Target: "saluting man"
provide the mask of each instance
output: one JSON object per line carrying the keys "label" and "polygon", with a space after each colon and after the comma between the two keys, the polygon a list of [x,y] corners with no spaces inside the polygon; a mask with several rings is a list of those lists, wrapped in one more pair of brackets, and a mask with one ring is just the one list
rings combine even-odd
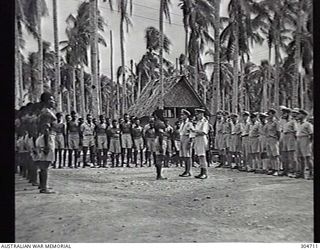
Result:
{"label": "saluting man", "polygon": [[205,110],[201,108],[196,108],[195,111],[197,119],[197,122],[194,129],[195,136],[194,140],[194,144],[195,154],[198,156],[201,170],[201,173],[198,175],[194,178],[205,179],[208,177],[207,172],[206,152],[208,148],[208,139],[209,125],[207,120],[204,116]]}
{"label": "saluting man", "polygon": [[95,126],[92,120],[92,116],[91,114],[87,114],[87,121],[80,125],[80,137],[82,138],[83,154],[83,168],[87,166],[90,166],[87,162],[86,158],[88,149],[89,149],[90,153],[91,167],[94,167],[95,161],[94,156],[95,142],[94,138],[95,134]]}
{"label": "saluting man", "polygon": [[180,116],[182,121],[180,127],[179,131],[180,135],[180,151],[179,149],[181,162],[185,162],[185,171],[181,174],[178,176],[183,177],[190,177],[191,175],[192,157],[191,159],[192,153],[192,148],[193,138],[191,137],[191,133],[194,129],[193,125],[189,118],[191,114],[188,110],[182,108]]}
{"label": "saluting man", "polygon": [[107,132],[106,134],[107,129],[107,125],[105,121],[105,119],[103,115],[100,115],[99,118],[99,123],[96,124],[95,129],[96,138],[97,146],[97,156],[98,166],[101,167],[106,168],[107,166],[107,159],[108,147]]}

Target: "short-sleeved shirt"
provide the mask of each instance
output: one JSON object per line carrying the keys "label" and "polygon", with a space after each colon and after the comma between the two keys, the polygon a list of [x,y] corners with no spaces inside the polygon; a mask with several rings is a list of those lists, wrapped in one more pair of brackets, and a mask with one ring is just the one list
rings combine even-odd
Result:
{"label": "short-sleeved shirt", "polygon": [[291,120],[287,121],[287,122],[283,124],[282,132],[286,134],[287,133],[293,133],[295,134],[297,130],[297,124],[295,120]]}
{"label": "short-sleeved shirt", "polygon": [[232,129],[232,125],[231,121],[227,120],[223,123],[223,134],[231,134]]}
{"label": "short-sleeved shirt", "polygon": [[259,130],[259,135],[262,136],[267,136],[267,123],[264,124],[260,123]]}
{"label": "short-sleeved shirt", "polygon": [[303,121],[302,123],[298,123],[297,130],[297,135],[298,137],[305,136],[309,136],[313,134],[313,125],[307,121]]}
{"label": "short-sleeved shirt", "polygon": [[270,137],[278,139],[278,137],[277,133],[280,132],[280,126],[278,121],[274,119],[273,121],[268,121],[267,123],[267,127],[266,129],[267,133],[267,137]]}
{"label": "short-sleeved shirt", "polygon": [[98,123],[95,127],[95,132],[96,130],[97,135],[105,135],[106,133],[107,128],[107,124],[105,123]]}
{"label": "short-sleeved shirt", "polygon": [[216,136],[218,134],[222,134],[223,132],[223,122],[224,124],[223,119],[220,120],[217,120],[216,125]]}
{"label": "short-sleeved shirt", "polygon": [[284,119],[280,119],[279,124],[280,128],[280,132],[283,132],[284,131],[284,127],[287,122],[288,121]]}
{"label": "short-sleeved shirt", "polygon": [[194,129],[192,122],[189,121],[189,119],[186,119],[186,121],[183,121],[180,126],[179,131],[179,135],[182,136],[190,136],[190,132]]}
{"label": "short-sleeved shirt", "polygon": [[232,125],[232,129],[231,134],[236,135],[238,135],[242,133],[242,129],[241,124],[239,121],[236,121],[235,125],[233,122]]}
{"label": "short-sleeved shirt", "polygon": [[134,125],[132,127],[132,137],[138,139],[136,138],[141,138],[143,133],[143,128],[139,125],[140,126]]}
{"label": "short-sleeved shirt", "polygon": [[206,135],[208,135],[209,131],[209,124],[206,118],[202,118],[201,120],[197,121],[196,126],[195,124],[195,136],[197,136],[197,133],[196,132],[202,132]]}
{"label": "short-sleeved shirt", "polygon": [[257,120],[255,123],[250,126],[249,137],[259,137],[259,132],[260,124]]}
{"label": "short-sleeved shirt", "polygon": [[111,127],[107,130],[109,131],[109,136],[112,138],[120,138],[120,135],[121,131],[119,127]]}
{"label": "short-sleeved shirt", "polygon": [[130,134],[131,132],[132,125],[131,122],[123,122],[122,124],[121,122],[120,128],[122,133],[125,134]]}
{"label": "short-sleeved shirt", "polygon": [[96,126],[92,123],[89,124],[88,122],[84,122],[80,127],[80,131],[82,132],[83,136],[90,136],[94,135],[95,127]]}
{"label": "short-sleeved shirt", "polygon": [[169,125],[164,129],[164,134],[162,135],[168,139],[169,137],[170,139],[173,132],[173,128]]}
{"label": "short-sleeved shirt", "polygon": [[242,131],[241,135],[244,136],[245,136],[249,135],[250,129],[250,124],[249,120],[245,120],[247,121],[242,122],[241,127],[242,127]]}

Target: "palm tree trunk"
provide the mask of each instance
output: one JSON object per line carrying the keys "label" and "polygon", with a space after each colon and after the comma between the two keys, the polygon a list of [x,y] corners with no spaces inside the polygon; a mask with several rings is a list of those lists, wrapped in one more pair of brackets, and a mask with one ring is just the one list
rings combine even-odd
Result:
{"label": "palm tree trunk", "polygon": [[57,7],[57,0],[53,0],[53,25],[54,39],[55,59],[55,82],[54,95],[56,99],[58,104],[57,109],[58,111],[62,111],[62,98],[60,90],[61,83],[60,74],[60,65],[59,46],[58,28],[58,24]]}
{"label": "palm tree trunk", "polygon": [[213,106],[211,112],[216,113],[220,107],[220,5],[221,1],[219,0],[215,0],[215,6],[214,34],[214,76],[213,89],[215,89],[216,90],[214,95],[212,95],[212,99],[213,98],[211,102]]}
{"label": "palm tree trunk", "polygon": [[38,88],[40,93],[37,94],[41,94],[36,97],[40,99],[40,96],[43,92],[44,87],[43,84],[43,47],[42,38],[42,34],[41,11],[41,4],[40,0],[37,0],[37,17],[38,33],[37,31],[38,39],[38,52],[39,56],[38,61],[38,77],[39,75],[38,82]]}
{"label": "palm tree trunk", "polygon": [[293,104],[292,102],[293,107],[298,107],[298,97],[299,77],[299,69],[301,57],[301,50],[300,52],[301,44],[301,22],[302,10],[303,2],[304,1],[300,0],[298,13],[298,17],[295,40],[295,53],[294,58],[295,62],[294,81],[294,83],[292,89],[292,96]]}
{"label": "palm tree trunk", "polygon": [[15,66],[15,97],[16,95],[15,103],[18,108],[20,108],[23,104],[23,81],[22,74],[23,76],[22,67],[22,61],[20,51],[20,35],[19,33],[17,20],[15,20],[15,57],[16,61]]}
{"label": "palm tree trunk", "polygon": [[80,65],[80,77],[79,75],[80,83],[80,91],[81,99],[80,97],[81,107],[81,112],[80,110],[82,117],[85,117],[86,113],[85,96],[84,79],[84,69],[83,65]]}
{"label": "palm tree trunk", "polygon": [[239,97],[240,101],[239,99],[240,112],[241,112],[245,109],[246,101],[245,102],[247,93],[245,90],[244,83],[244,60],[243,56],[241,56],[240,63],[240,79],[239,92],[240,90]]}
{"label": "palm tree trunk", "polygon": [[188,32],[188,26],[184,26],[185,32],[185,61],[187,61],[188,55],[188,40],[189,38],[188,36],[189,32],[188,34],[189,30]]}
{"label": "palm tree trunk", "polygon": [[159,22],[160,40],[159,56],[160,58],[160,75],[161,93],[161,107],[163,110],[164,106],[164,94],[163,77],[163,16],[164,4],[164,0],[160,0],[160,5]]}
{"label": "palm tree trunk", "polygon": [[239,66],[238,65],[239,49],[238,36],[238,24],[235,22],[233,25],[235,26],[234,30],[235,42],[235,49],[233,55],[233,87],[232,106],[232,111],[233,113],[237,113],[238,109],[238,70]]}
{"label": "palm tree trunk", "polygon": [[141,71],[139,71],[138,76],[138,84],[137,99],[141,98],[140,97],[141,91]]}
{"label": "palm tree trunk", "polygon": [[226,96],[225,93],[225,89],[223,86],[222,91],[222,96],[221,101],[222,99],[221,107],[222,105],[222,110],[225,110],[225,105],[226,99],[225,101]]}
{"label": "palm tree trunk", "polygon": [[279,84],[280,66],[280,61],[279,63],[280,57],[279,44],[280,34],[277,34],[277,36],[275,40],[275,73],[274,90],[274,102],[273,104],[276,109],[280,108],[279,107]]}
{"label": "palm tree trunk", "polygon": [[71,111],[70,106],[71,108],[70,99],[70,91],[69,90],[66,92],[67,96],[67,111],[69,115]]}
{"label": "palm tree trunk", "polygon": [[75,85],[76,79],[76,71],[74,67],[72,67],[72,84],[73,92],[72,90],[73,96],[73,109],[76,113],[77,112],[76,97],[76,83]]}
{"label": "palm tree trunk", "polygon": [[110,71],[111,81],[113,85],[113,37],[112,30],[110,30]]}
{"label": "palm tree trunk", "polygon": [[124,38],[124,31],[125,13],[125,4],[123,0],[121,0],[121,8],[120,31],[120,39],[121,57],[122,75],[122,81],[123,95],[122,97],[123,103],[122,107],[123,105],[122,111],[125,112],[126,112],[126,88],[125,69],[125,57]]}
{"label": "palm tree trunk", "polygon": [[90,7],[92,20],[91,47],[91,69],[92,85],[96,87],[92,90],[93,109],[92,111],[94,116],[97,117],[100,112],[100,107],[98,79],[97,68],[98,67],[97,62],[97,0],[91,0],[90,4],[91,8]]}

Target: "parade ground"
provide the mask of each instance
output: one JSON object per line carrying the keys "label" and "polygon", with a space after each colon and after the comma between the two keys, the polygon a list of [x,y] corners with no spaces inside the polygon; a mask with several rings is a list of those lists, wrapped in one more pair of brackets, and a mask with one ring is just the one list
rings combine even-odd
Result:
{"label": "parade ground", "polygon": [[[313,242],[313,181],[240,172],[236,170],[209,168],[209,179],[203,180],[177,177],[184,171],[180,168],[164,168],[164,174],[169,180],[155,181],[155,168],[138,168],[50,169],[49,174],[49,185],[58,193],[49,195],[40,194],[38,188],[34,187],[21,177],[16,175],[15,199],[16,205],[16,242],[75,242],[122,242],[126,243],[143,242],[149,243],[176,242]],[[193,168],[193,173],[197,175],[201,169]]]}

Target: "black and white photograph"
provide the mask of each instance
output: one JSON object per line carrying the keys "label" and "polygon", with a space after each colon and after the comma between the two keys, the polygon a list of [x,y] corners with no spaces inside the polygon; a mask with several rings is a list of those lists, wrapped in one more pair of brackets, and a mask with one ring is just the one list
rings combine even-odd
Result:
{"label": "black and white photograph", "polygon": [[14,197],[14,235],[16,243],[227,243],[233,242],[256,243],[314,243],[314,179],[313,0],[14,0],[14,149]]}

